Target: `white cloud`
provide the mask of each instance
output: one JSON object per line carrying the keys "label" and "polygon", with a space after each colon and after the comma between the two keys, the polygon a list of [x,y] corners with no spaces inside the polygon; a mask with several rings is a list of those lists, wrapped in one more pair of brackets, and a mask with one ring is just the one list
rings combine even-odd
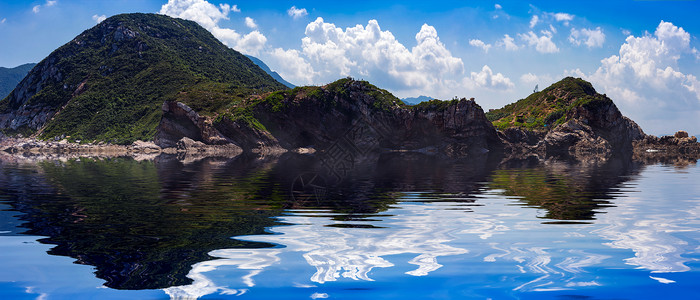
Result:
{"label": "white cloud", "polygon": [[242,49],[239,51],[246,53],[256,55],[263,49],[267,41],[267,39],[263,34],[256,30],[249,33],[243,36],[237,42],[235,48],[238,49]]}
{"label": "white cloud", "polygon": [[255,23],[254,19],[253,19],[249,17],[245,17],[245,25],[250,28],[254,29],[257,28],[257,24]]}
{"label": "white cloud", "polygon": [[[47,7],[51,7],[56,5],[58,1],[56,0],[47,0],[43,6]],[[32,10],[35,14],[40,12],[42,5],[36,5],[32,7]]]}
{"label": "white cloud", "polygon": [[570,21],[574,19],[574,15],[569,14],[565,13],[554,13],[553,16],[554,17],[556,21],[562,22],[566,22]]}
{"label": "white cloud", "polygon": [[302,57],[302,53],[300,51],[293,49],[285,50],[281,48],[276,48],[269,53],[271,60],[267,62],[271,65],[278,66],[276,70],[278,73],[282,74],[284,78],[296,84],[309,85],[314,83],[314,78],[319,75],[307,61]]}
{"label": "white cloud", "polygon": [[542,31],[543,35],[539,36],[530,30],[527,34],[517,34],[521,39],[527,42],[529,46],[534,46],[537,51],[541,53],[554,53],[559,52],[559,50],[552,40],[552,33],[548,31]]}
{"label": "white cloud", "polygon": [[481,48],[482,49],[487,53],[489,49],[490,49],[492,45],[484,43],[484,42],[478,39],[473,39],[469,41],[469,44],[475,47]]}
{"label": "white cloud", "polygon": [[[220,4],[218,7],[205,0],[170,0],[161,7],[160,13],[171,16],[195,21],[208,30],[217,38],[230,47],[246,54],[257,55],[264,47],[267,40],[265,36],[257,30],[246,34],[241,34],[230,28],[223,28],[218,25],[220,21],[229,19],[228,14],[232,11],[236,12],[240,11],[235,4],[232,8],[229,4]],[[249,22],[246,18],[246,26]]]}
{"label": "white cloud", "polygon": [[287,12],[289,16],[293,17],[293,19],[299,19],[309,14],[305,8],[298,9],[300,8],[296,8],[296,6],[292,6]]}
{"label": "white cloud", "polygon": [[[690,34],[669,22],[661,21],[653,35],[647,34],[640,37],[628,36],[619,51],[619,55],[614,55],[601,60],[601,65],[588,79],[610,96],[620,106],[624,113],[629,113],[633,119],[640,120],[644,129],[651,128],[653,132],[670,132],[671,128],[684,122],[692,127],[687,129],[694,130],[698,128],[697,118],[700,114],[700,82],[694,74],[685,74],[680,71],[678,62],[683,55],[694,55],[698,51],[690,47]],[[685,120],[678,116],[686,116]],[[694,119],[686,119],[691,115]]]}
{"label": "white cloud", "polygon": [[234,5],[230,7],[231,11],[236,12],[241,12],[240,7],[239,9],[237,5]]}
{"label": "white cloud", "polygon": [[364,79],[398,94],[429,94],[434,97],[451,97],[468,89],[483,87],[495,89],[508,88],[512,86],[512,82],[502,74],[493,72],[488,66],[466,78],[462,59],[453,56],[441,41],[435,28],[425,23],[415,36],[415,44],[410,48],[398,41],[390,31],[383,31],[376,20],[371,20],[364,26],[359,24],[349,28],[340,28],[332,23],[325,22],[323,18],[318,18],[306,26],[305,35],[301,42],[301,50],[286,50],[278,48],[265,54],[272,68],[291,81],[307,84],[321,84],[330,82],[346,76]]}
{"label": "white cloud", "polygon": [[96,14],[92,16],[92,18],[96,23],[100,23],[106,19],[107,18],[106,15],[96,15]]}
{"label": "white cloud", "polygon": [[521,82],[529,84],[537,84],[539,81],[539,77],[536,75],[531,73],[528,73],[521,75],[520,80]]}
{"label": "white cloud", "polygon": [[597,29],[590,29],[584,28],[579,30],[572,28],[569,38],[568,38],[571,43],[577,45],[585,44],[588,48],[601,47],[603,46],[605,39],[605,35],[600,27],[595,28]]}
{"label": "white cloud", "polygon": [[410,50],[396,40],[391,32],[381,30],[376,20],[370,20],[366,27],[359,24],[344,30],[331,23],[326,23],[322,18],[318,18],[313,22],[308,24],[305,32],[306,36],[302,40],[302,50],[304,54],[317,70],[321,70],[321,77],[332,80],[340,76],[355,75],[394,88],[416,88],[439,84],[445,79],[453,77],[463,73],[463,64],[461,59],[453,57],[441,42],[434,27],[424,24],[415,37],[417,45]]}
{"label": "white cloud", "polygon": [[529,26],[530,28],[534,28],[537,24],[539,21],[539,17],[537,15],[533,15],[530,21]]}
{"label": "white cloud", "polygon": [[504,38],[496,45],[504,47],[506,50],[511,51],[515,51],[519,49],[519,47],[516,43],[515,45],[514,39],[507,34],[506,35],[505,33]]}
{"label": "white cloud", "polygon": [[0,21],[0,24],[4,24],[7,20],[8,19],[4,18]]}
{"label": "white cloud", "polygon": [[631,35],[631,31],[626,29],[621,29],[622,34],[626,36],[627,36]]}
{"label": "white cloud", "polygon": [[498,10],[502,9],[502,6],[500,4],[496,4],[495,3],[494,8]]}
{"label": "white cloud", "polygon": [[[556,81],[554,77],[548,74],[541,74],[539,75],[527,72],[519,77],[520,82],[526,85],[529,85],[534,89],[536,85],[541,90],[547,86],[551,84]],[[565,75],[555,77],[560,79],[564,76],[572,76],[565,73]],[[580,77],[582,76],[577,76]]]}
{"label": "white cloud", "polygon": [[471,72],[470,77],[464,79],[465,85],[470,86],[472,89],[477,88],[489,88],[502,90],[507,89],[514,87],[514,85],[509,78],[505,77],[503,74],[499,73],[494,74],[490,67],[485,64],[480,72]]}

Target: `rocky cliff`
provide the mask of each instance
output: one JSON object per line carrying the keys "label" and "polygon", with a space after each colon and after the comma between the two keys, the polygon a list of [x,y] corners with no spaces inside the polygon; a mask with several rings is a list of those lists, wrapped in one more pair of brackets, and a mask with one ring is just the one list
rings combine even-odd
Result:
{"label": "rocky cliff", "polygon": [[646,136],[640,127],[633,121],[622,115],[612,100],[605,95],[597,93],[591,84],[579,78],[567,77],[544,90],[503,108],[489,112],[489,117],[501,131],[500,135],[506,143],[509,151],[517,153],[537,153],[546,156],[583,157],[596,157],[604,159],[616,153],[631,154],[633,147],[633,142],[642,139]]}
{"label": "rocky cliff", "polygon": [[413,106],[406,105],[389,93],[363,81],[352,80],[348,78],[320,87],[302,87],[249,99],[247,103],[215,118],[202,118],[181,103],[167,102],[163,107],[165,112],[156,136],[156,143],[163,146],[173,145],[179,138],[187,137],[210,144],[234,142],[245,150],[272,148],[292,149],[303,148],[313,148],[317,150],[332,150],[341,146],[343,151],[362,153],[378,150],[411,151],[428,151],[458,157],[502,149],[502,144],[493,126],[486,118],[481,108],[472,100],[433,101]]}

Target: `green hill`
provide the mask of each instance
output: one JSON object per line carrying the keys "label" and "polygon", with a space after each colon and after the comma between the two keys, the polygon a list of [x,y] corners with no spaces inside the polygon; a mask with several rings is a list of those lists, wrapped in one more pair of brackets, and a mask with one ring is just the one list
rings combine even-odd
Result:
{"label": "green hill", "polygon": [[5,98],[15,87],[27,74],[36,64],[32,63],[28,63],[12,68],[0,67],[0,99]]}
{"label": "green hill", "polygon": [[162,115],[161,105],[169,99],[185,103],[203,115],[213,115],[237,104],[249,95],[286,89],[284,85],[278,82],[242,54],[225,46],[209,32],[194,22],[161,15],[136,13],[113,16],[81,34],[56,50],[36,66],[8,97],[0,102],[0,128],[7,133],[35,134],[43,138],[52,138],[64,135],[70,136],[70,140],[98,140],[119,143],[128,143],[138,139],[151,140]]}
{"label": "green hill", "polygon": [[567,114],[574,108],[584,105],[589,106],[604,103],[611,103],[612,101],[605,95],[598,94],[590,83],[580,78],[567,77],[539,92],[534,93],[529,96],[514,103],[509,104],[499,109],[492,110],[486,113],[487,118],[492,122],[497,129],[502,130],[511,127],[520,127],[535,130],[549,130],[567,121]]}

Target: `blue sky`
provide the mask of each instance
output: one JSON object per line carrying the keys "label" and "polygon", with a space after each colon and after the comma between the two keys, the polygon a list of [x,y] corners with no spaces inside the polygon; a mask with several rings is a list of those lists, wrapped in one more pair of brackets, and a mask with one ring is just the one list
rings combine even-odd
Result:
{"label": "blue sky", "polygon": [[132,0],[97,1],[79,0],[43,0],[39,1],[0,1],[0,66],[11,67],[28,62],[38,62],[55,49],[106,17],[119,13],[136,12],[161,13],[197,21],[223,42],[236,50],[259,57],[290,82],[299,85],[320,85],[348,76],[369,81],[402,97],[425,95],[439,98],[474,97],[484,109],[496,108],[525,97],[538,85],[541,89],[566,76],[582,77],[592,82],[598,91],[612,98],[624,114],[638,122],[647,133],[664,134],[683,129],[700,134],[700,40],[700,22],[696,16],[700,8],[698,1],[365,1],[286,1]]}

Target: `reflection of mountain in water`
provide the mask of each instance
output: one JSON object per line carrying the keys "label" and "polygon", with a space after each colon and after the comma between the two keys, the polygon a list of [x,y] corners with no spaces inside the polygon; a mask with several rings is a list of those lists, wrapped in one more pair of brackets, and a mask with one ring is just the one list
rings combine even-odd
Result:
{"label": "reflection of mountain in water", "polygon": [[[77,259],[77,263],[95,265],[97,277],[106,280],[105,286],[120,289],[149,289],[189,283],[185,276],[193,263],[212,258],[207,253],[215,249],[238,247],[265,247],[270,245],[232,240],[229,236],[245,234],[263,234],[265,227],[276,223],[268,217],[279,214],[276,210],[261,209],[251,214],[249,206],[230,197],[233,192],[227,194],[225,189],[220,190],[221,194],[208,193],[206,198],[198,198],[188,203],[178,201],[177,197],[160,190],[169,183],[159,181],[179,182],[184,186],[207,183],[196,182],[186,177],[193,174],[186,169],[174,172],[167,164],[159,166],[166,170],[158,170],[153,162],[141,162],[120,159],[101,161],[71,161],[64,163],[44,162],[26,174],[13,174],[16,184],[7,186],[6,192],[17,197],[12,203],[16,210],[23,212],[24,227],[28,228],[27,234],[48,236],[40,242],[58,245],[49,254],[69,256]],[[172,177],[158,178],[159,171],[169,173]],[[245,187],[237,186],[235,190],[245,194]]]}
{"label": "reflection of mountain in water", "polygon": [[[285,251],[300,251],[308,264],[317,269],[311,280],[321,284],[341,277],[369,280],[368,270],[395,265],[385,257],[397,254],[411,254],[415,269],[405,272],[410,275],[426,275],[440,268],[439,257],[470,253],[469,249],[448,244],[459,234],[475,235],[484,240],[514,230],[499,220],[508,215],[476,213],[474,207],[485,205],[480,199],[487,188],[501,189],[507,196],[518,196],[525,205],[547,209],[547,218],[566,220],[591,220],[596,212],[610,205],[620,185],[638,172],[635,165],[619,161],[611,161],[601,166],[570,165],[557,162],[496,168],[497,163],[485,156],[478,159],[453,161],[417,154],[387,154],[357,163],[340,183],[327,185],[328,194],[301,202],[289,196],[295,179],[304,172],[324,173],[324,164],[312,156],[286,155],[271,161],[241,157],[231,160],[207,159],[186,164],[165,158],[152,162],[138,162],[127,159],[45,162],[35,165],[3,168],[0,177],[4,202],[21,212],[28,234],[47,236],[42,242],[56,245],[50,253],[74,258],[80,263],[96,266],[96,276],[107,281],[106,286],[119,289],[148,289],[181,286],[167,290],[173,295],[202,295],[218,291],[231,294],[242,292],[218,287],[202,274],[225,264],[247,271],[242,280],[247,288],[255,285],[254,276],[279,261],[280,248],[270,248],[276,244],[286,245]],[[568,258],[551,267],[551,251],[534,245],[493,242],[487,247],[495,251],[484,256],[483,261],[516,260],[528,273],[563,274],[599,262],[602,256],[583,252],[564,252]],[[409,202],[449,201],[459,209],[424,211],[424,207]],[[274,227],[274,231],[284,235],[268,235],[266,228],[284,224],[313,223],[312,230],[295,225]],[[609,230],[600,233],[618,242],[617,234]],[[241,235],[258,235],[253,239],[230,239]],[[392,220],[378,223],[370,221],[381,216]],[[328,219],[314,218],[319,211],[328,214]],[[392,223],[398,228],[380,228]],[[401,209],[394,208],[400,200]]]}
{"label": "reflection of mountain in water", "polygon": [[541,218],[560,220],[593,220],[595,214],[606,207],[612,206],[611,200],[619,194],[619,186],[639,172],[640,165],[629,160],[611,159],[599,165],[593,164],[575,164],[557,161],[548,161],[543,164],[536,161],[524,161],[519,164],[511,164],[494,172],[491,179],[490,188],[503,190],[503,195],[521,198],[522,205],[545,209],[547,213]]}

